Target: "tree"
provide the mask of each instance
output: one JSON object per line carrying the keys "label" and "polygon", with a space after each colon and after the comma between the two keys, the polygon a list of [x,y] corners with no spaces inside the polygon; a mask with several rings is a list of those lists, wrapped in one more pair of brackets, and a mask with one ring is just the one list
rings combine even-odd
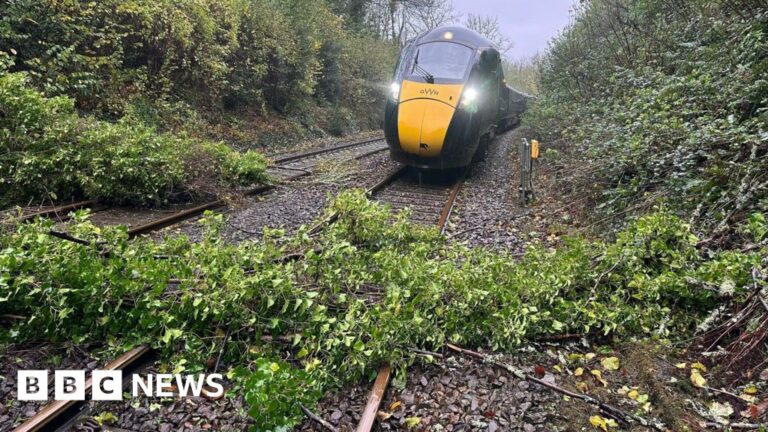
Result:
{"label": "tree", "polygon": [[455,22],[458,17],[455,12],[451,0],[422,0],[413,2],[409,16],[410,19],[408,23],[410,29],[415,35],[445,25]]}
{"label": "tree", "polygon": [[468,14],[464,24],[468,28],[473,30],[484,36],[491,41],[502,55],[506,54],[508,52],[514,47],[514,43],[502,32],[497,16],[491,16]]}
{"label": "tree", "polygon": [[370,28],[384,38],[392,41],[398,46],[404,46],[407,41],[423,32],[455,21],[456,17],[451,0],[371,0],[368,9],[368,20]]}
{"label": "tree", "polygon": [[540,94],[539,71],[542,60],[538,54],[530,58],[519,60],[505,60],[503,63],[505,74],[507,84],[516,89],[534,95]]}

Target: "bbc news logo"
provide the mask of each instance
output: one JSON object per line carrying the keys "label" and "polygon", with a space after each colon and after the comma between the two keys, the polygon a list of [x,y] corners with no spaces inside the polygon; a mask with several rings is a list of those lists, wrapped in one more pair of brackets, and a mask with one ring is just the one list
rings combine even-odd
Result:
{"label": "bbc news logo", "polygon": [[[178,397],[193,396],[198,397],[202,395],[215,399],[224,395],[223,378],[222,374],[196,375],[153,374],[143,376],[135,373],[132,377],[131,394],[133,398],[144,397]],[[124,399],[122,370],[94,370],[91,374],[91,391],[92,401],[120,401]],[[56,370],[54,374],[54,399],[64,401],[84,401],[86,397],[86,372],[82,370]],[[18,401],[47,401],[49,397],[49,374],[47,370],[19,370],[17,375],[18,391]]]}

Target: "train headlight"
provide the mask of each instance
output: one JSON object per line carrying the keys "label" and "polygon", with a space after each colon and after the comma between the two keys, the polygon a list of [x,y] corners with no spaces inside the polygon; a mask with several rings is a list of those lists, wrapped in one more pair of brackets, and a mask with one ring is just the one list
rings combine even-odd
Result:
{"label": "train headlight", "polygon": [[464,90],[462,97],[462,105],[465,107],[469,107],[477,101],[479,95],[476,89],[470,87]]}
{"label": "train headlight", "polygon": [[391,84],[390,89],[390,94],[393,100],[397,101],[399,100],[400,88],[400,84],[395,82]]}

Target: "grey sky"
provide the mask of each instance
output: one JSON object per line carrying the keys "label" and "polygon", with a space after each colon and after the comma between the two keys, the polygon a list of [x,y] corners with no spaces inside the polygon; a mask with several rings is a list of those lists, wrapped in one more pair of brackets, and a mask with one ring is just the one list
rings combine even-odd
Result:
{"label": "grey sky", "polygon": [[538,52],[543,52],[547,46],[547,42],[569,23],[570,11],[575,0],[452,0],[455,10],[465,16],[470,13],[482,15],[497,15],[504,34],[515,43],[514,48],[506,55],[510,58],[517,59],[529,57]]}

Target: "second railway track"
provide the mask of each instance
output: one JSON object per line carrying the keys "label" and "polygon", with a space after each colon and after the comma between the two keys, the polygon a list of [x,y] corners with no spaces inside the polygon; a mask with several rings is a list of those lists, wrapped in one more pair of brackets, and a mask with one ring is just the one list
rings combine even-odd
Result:
{"label": "second railway track", "polygon": [[[41,217],[54,219],[60,222],[67,221],[70,213],[77,210],[89,208],[96,212],[102,213],[106,225],[125,223],[129,225],[128,235],[133,237],[150,233],[182,222],[198,216],[204,212],[226,206],[227,202],[221,198],[212,201],[190,205],[178,210],[151,210],[137,209],[132,216],[120,216],[121,209],[101,204],[93,199],[59,206],[51,206],[22,214],[20,220],[26,221]],[[345,161],[358,160],[385,151],[387,147],[382,137],[364,139],[324,148],[314,149],[287,155],[281,155],[273,158],[274,165],[268,168],[268,174],[279,182],[289,182],[312,174],[314,169],[323,162],[333,160]],[[243,196],[259,195],[274,189],[273,185],[262,185],[239,193]],[[115,212],[114,216],[108,212]]]}

